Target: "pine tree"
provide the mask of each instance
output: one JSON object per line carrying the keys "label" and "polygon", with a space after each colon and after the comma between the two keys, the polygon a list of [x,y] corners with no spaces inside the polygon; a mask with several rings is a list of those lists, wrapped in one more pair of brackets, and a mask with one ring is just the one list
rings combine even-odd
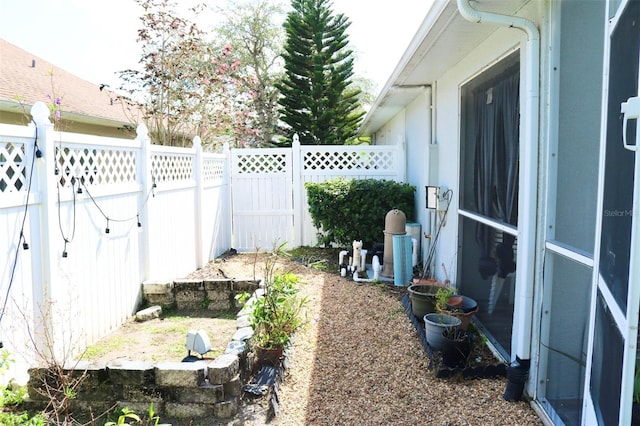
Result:
{"label": "pine tree", "polygon": [[346,31],[350,25],[349,19],[342,14],[333,15],[330,0],[292,0],[292,10],[288,15],[284,25],[286,33],[285,51],[284,55],[286,76],[278,86],[282,96],[279,101],[281,107],[282,121],[288,126],[283,130],[290,144],[292,134],[297,133],[302,144],[342,144],[355,136],[364,113],[360,106],[359,95],[360,91],[350,82],[353,75],[353,53],[348,47],[348,38]]}

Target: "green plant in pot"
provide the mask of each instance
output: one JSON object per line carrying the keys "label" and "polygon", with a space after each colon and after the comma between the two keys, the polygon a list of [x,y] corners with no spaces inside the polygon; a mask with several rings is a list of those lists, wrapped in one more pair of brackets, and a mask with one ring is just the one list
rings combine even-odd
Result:
{"label": "green plant in pot", "polygon": [[249,316],[249,320],[254,330],[253,340],[259,360],[274,363],[278,362],[282,355],[284,348],[288,345],[296,331],[300,330],[306,323],[306,317],[303,311],[308,299],[299,295],[301,281],[299,277],[292,273],[284,272],[275,269],[275,257],[267,262],[264,283],[264,295],[260,297],[253,303],[251,312]]}
{"label": "green plant in pot", "polygon": [[436,296],[436,306],[439,311],[449,313],[447,314],[457,313],[462,311],[459,307],[461,300],[457,300],[460,298],[456,295],[457,289],[454,287],[449,286],[445,286],[437,289]]}
{"label": "green plant in pot", "polygon": [[[463,330],[467,330],[471,321],[472,317],[478,309],[477,304],[473,299],[457,294],[457,288],[450,286],[446,287],[441,287],[436,294],[436,307],[439,312],[449,315],[457,317],[462,321],[460,328]],[[474,306],[467,310],[464,305],[464,300],[471,302]]]}

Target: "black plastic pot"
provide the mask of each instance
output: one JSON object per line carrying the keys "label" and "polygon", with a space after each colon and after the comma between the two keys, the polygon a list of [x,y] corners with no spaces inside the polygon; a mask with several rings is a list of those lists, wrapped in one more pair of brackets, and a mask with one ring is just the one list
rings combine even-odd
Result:
{"label": "black plastic pot", "polygon": [[442,356],[444,365],[450,368],[462,368],[466,366],[472,347],[471,335],[465,330],[445,330],[443,333],[443,341]]}
{"label": "black plastic pot", "polygon": [[515,402],[519,401],[521,399],[528,376],[530,361],[528,360],[521,360],[517,357],[516,360],[511,363],[507,370],[507,385],[503,397],[506,401]]}

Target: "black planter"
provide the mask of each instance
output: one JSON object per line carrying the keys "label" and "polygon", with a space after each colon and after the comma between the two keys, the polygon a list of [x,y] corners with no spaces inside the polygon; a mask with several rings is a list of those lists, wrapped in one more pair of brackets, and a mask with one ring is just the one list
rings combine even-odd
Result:
{"label": "black planter", "polygon": [[519,401],[521,399],[528,376],[530,361],[528,360],[521,360],[517,357],[516,360],[511,363],[507,370],[507,385],[503,397],[506,401],[515,402]]}
{"label": "black planter", "polygon": [[465,330],[445,330],[443,333],[443,343],[442,356],[444,365],[450,368],[462,368],[466,366],[472,347],[472,342],[471,335]]}

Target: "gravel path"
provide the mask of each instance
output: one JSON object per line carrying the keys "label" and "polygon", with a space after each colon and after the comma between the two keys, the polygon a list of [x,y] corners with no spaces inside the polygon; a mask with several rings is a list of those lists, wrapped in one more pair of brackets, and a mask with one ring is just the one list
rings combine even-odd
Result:
{"label": "gravel path", "polygon": [[[297,335],[292,348],[289,367],[279,388],[280,405],[278,414],[271,424],[278,425],[537,425],[542,423],[527,402],[506,402],[502,397],[507,379],[438,379],[428,369],[429,359],[419,341],[416,331],[406,314],[397,293],[371,283],[358,283],[293,262],[286,262],[285,268],[301,276],[306,283],[302,291],[309,297],[308,316],[308,327]],[[261,424],[257,419],[242,424]]]}

